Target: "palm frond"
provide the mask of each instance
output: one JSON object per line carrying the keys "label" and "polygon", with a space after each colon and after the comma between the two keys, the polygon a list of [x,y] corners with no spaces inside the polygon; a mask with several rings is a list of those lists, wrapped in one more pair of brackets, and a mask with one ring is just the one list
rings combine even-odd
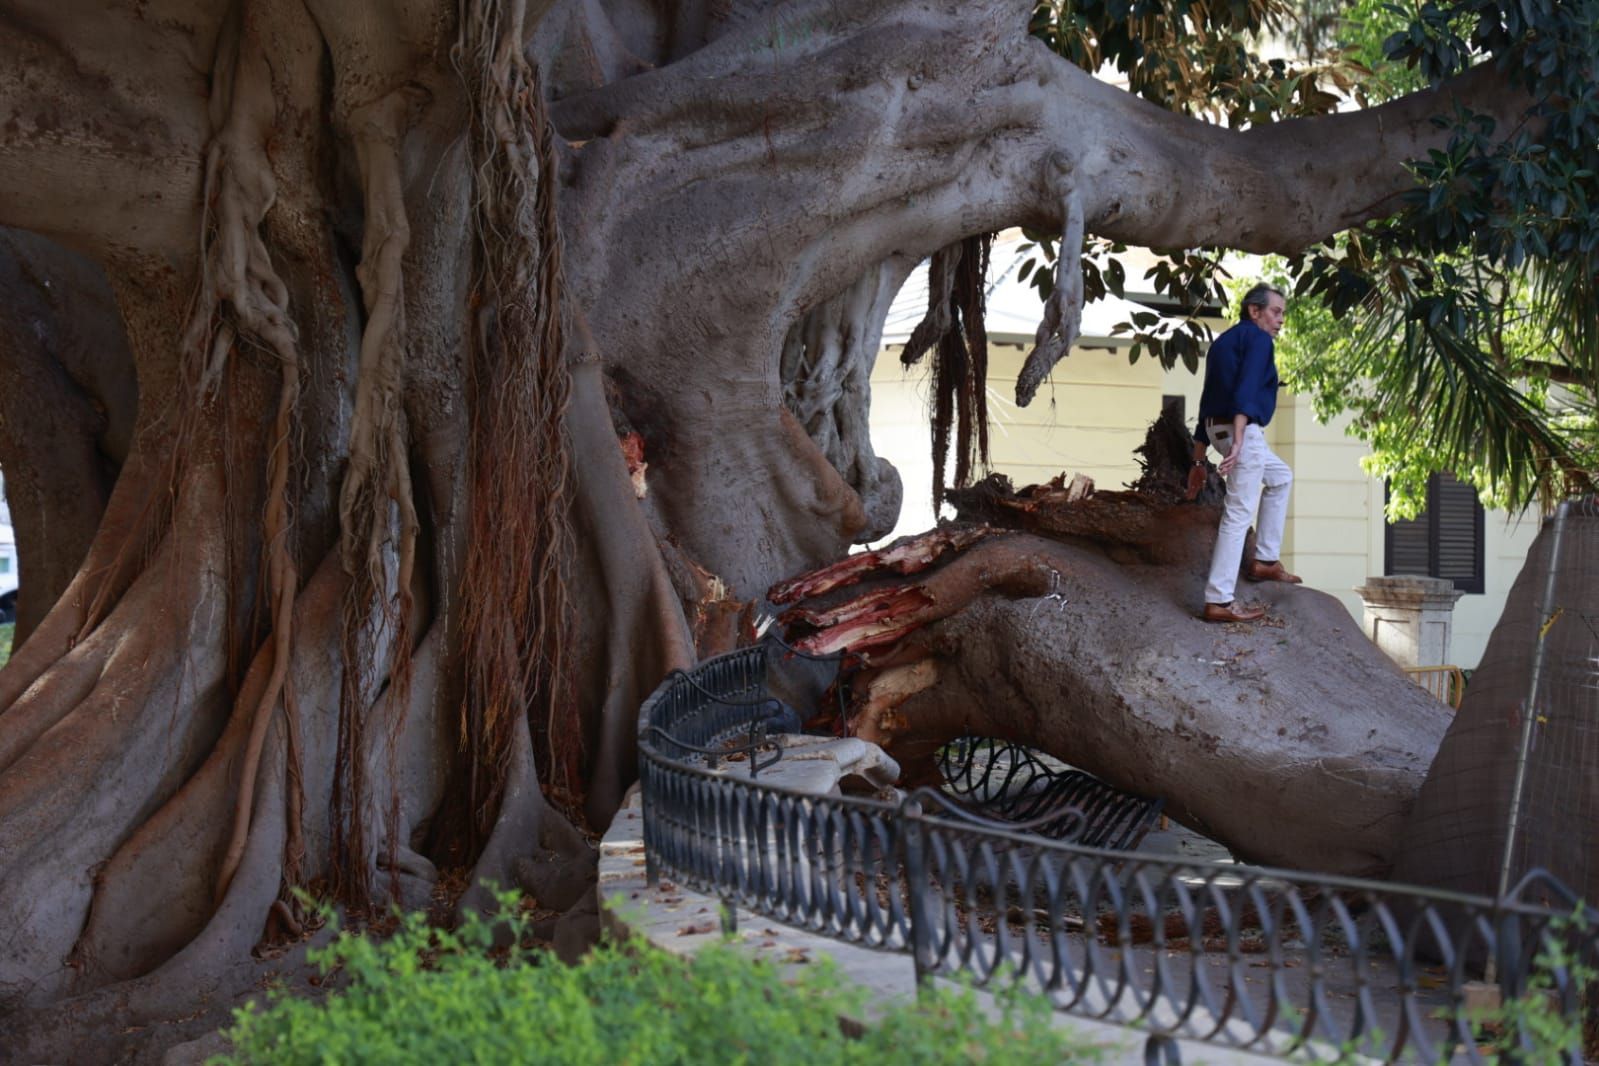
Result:
{"label": "palm frond", "polygon": [[1587,461],[1592,447],[1592,425],[1585,419],[1564,419],[1530,392],[1522,364],[1497,356],[1489,335],[1502,321],[1496,302],[1507,294],[1441,294],[1410,288],[1364,310],[1351,345],[1371,376],[1366,428],[1379,430],[1379,446],[1391,452],[1429,454],[1442,468],[1493,490],[1514,509],[1574,492],[1594,491],[1596,481]]}

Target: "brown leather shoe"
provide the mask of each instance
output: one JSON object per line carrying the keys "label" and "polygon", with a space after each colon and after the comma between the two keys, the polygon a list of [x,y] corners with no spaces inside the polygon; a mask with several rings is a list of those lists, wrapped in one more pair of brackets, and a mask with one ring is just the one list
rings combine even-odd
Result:
{"label": "brown leather shoe", "polygon": [[1265,609],[1257,606],[1248,606],[1238,605],[1235,601],[1227,604],[1206,603],[1201,617],[1204,621],[1220,623],[1229,622],[1251,622],[1260,620],[1265,614]]}
{"label": "brown leather shoe", "polygon": [[1252,561],[1249,566],[1245,575],[1248,580],[1259,582],[1273,581],[1291,584],[1302,584],[1302,579],[1298,576],[1288,572],[1279,561],[1266,562]]}

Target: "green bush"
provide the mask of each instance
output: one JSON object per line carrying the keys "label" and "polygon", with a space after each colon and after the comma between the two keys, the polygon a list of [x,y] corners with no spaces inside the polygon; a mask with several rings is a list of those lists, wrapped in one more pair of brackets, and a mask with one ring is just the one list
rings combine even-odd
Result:
{"label": "green bush", "polygon": [[0,668],[8,662],[13,642],[14,628],[14,623],[0,624]]}
{"label": "green bush", "polygon": [[[1593,943],[1591,923],[1586,905],[1579,902],[1571,914],[1552,921],[1537,954],[1523,994],[1494,1008],[1475,1012],[1471,1019],[1487,1039],[1486,1048],[1504,1061],[1555,1066],[1573,1061],[1593,1061],[1591,990],[1598,975],[1589,956]],[[1566,1011],[1556,995],[1557,973],[1577,989],[1578,1010]]]}
{"label": "green bush", "polygon": [[[890,1010],[854,1039],[841,1032],[840,1017],[862,1018],[862,992],[841,980],[826,962],[799,967],[797,976],[718,944],[685,961],[650,946],[603,944],[574,967],[542,952],[523,948],[493,952],[491,923],[471,914],[455,932],[432,929],[420,915],[407,915],[392,938],[378,942],[346,932],[311,956],[325,974],[342,971],[343,986],[320,1003],[277,994],[265,1009],[253,1003],[236,1013],[233,1056],[213,1058],[211,1064],[388,1063],[714,1064],[729,1063],[929,1064],[1082,1062],[1099,1058],[1101,1049],[1076,1043],[1052,1028],[1047,1002],[1017,994],[1001,995],[997,1011],[986,1010],[971,992],[936,991]],[[502,914],[517,914],[511,899],[502,899]],[[523,922],[510,918],[520,938]]]}

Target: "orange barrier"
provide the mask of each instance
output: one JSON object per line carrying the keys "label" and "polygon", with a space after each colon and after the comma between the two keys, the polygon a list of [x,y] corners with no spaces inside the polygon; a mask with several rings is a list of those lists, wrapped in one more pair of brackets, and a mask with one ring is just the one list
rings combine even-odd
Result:
{"label": "orange barrier", "polygon": [[1441,701],[1458,711],[1464,692],[1465,680],[1460,667],[1452,665],[1405,668],[1405,672],[1419,685]]}

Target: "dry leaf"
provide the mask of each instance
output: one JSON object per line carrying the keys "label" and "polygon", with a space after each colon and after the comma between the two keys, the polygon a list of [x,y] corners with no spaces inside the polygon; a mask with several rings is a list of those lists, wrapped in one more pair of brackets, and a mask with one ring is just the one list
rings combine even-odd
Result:
{"label": "dry leaf", "polygon": [[680,928],[677,932],[677,936],[686,936],[699,935],[714,932],[718,929],[718,923],[711,921],[690,923]]}

